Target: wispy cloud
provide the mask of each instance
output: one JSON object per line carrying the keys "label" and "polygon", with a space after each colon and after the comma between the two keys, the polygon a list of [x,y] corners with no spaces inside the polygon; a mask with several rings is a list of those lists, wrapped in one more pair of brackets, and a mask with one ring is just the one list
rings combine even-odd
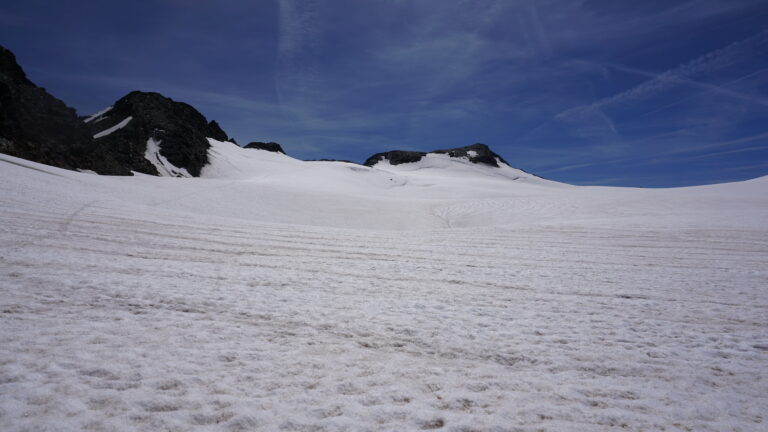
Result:
{"label": "wispy cloud", "polygon": [[768,103],[765,99],[742,94],[717,86],[694,81],[692,77],[706,72],[710,72],[727,67],[739,60],[763,51],[768,44],[768,29],[743,40],[731,44],[723,48],[712,51],[677,67],[658,74],[651,73],[628,67],[615,65],[607,65],[615,68],[634,73],[638,73],[651,79],[614,95],[596,101],[589,104],[570,108],[556,115],[555,118],[566,118],[580,111],[600,108],[637,99],[650,97],[682,83],[692,84],[704,89],[718,92],[764,105]]}
{"label": "wispy cloud", "polygon": [[[690,159],[703,159],[735,154],[741,153],[761,151],[765,151],[768,150],[768,144],[762,146],[756,146],[743,148],[732,150],[709,153],[701,155],[694,156],[690,156]],[[768,137],[765,138],[768,139]]]}
{"label": "wispy cloud", "polygon": [[[768,106],[768,98],[737,92],[730,89],[723,85],[716,85],[694,80],[683,74],[669,74],[669,72],[662,74],[657,74],[639,69],[621,65],[613,64],[606,64],[604,65],[613,69],[638,75],[662,81],[668,85],[673,85],[676,83],[684,85],[689,85],[704,90],[709,91],[734,98],[743,101],[760,105]],[[654,92],[662,90],[663,85],[659,85],[655,87],[650,86],[644,89],[647,93],[645,96],[650,96]],[[642,91],[640,94],[634,94],[633,97],[643,97]],[[604,104],[621,101],[619,100],[609,100]],[[749,74],[750,77],[763,71]],[[668,73],[670,76],[663,76]]]}
{"label": "wispy cloud", "polygon": [[[300,157],[336,157],[357,160],[368,152],[394,148],[430,149],[485,142],[515,164],[539,172],[556,174],[561,181],[622,177],[608,165],[620,165],[627,175],[647,175],[646,169],[665,170],[670,177],[685,171],[684,161],[706,165],[720,156],[732,160],[760,155],[768,106],[766,82],[768,35],[765,24],[768,10],[759,0],[679,0],[626,3],[604,0],[449,0],[389,1],[279,0],[272,2],[234,2],[226,7],[202,1],[181,9],[181,1],[159,3],[151,15],[138,5],[95,7],[84,0],[51,4],[46,14],[24,2],[0,7],[0,22],[11,15],[36,27],[0,26],[0,36],[10,44],[31,45],[25,64],[38,66],[30,76],[80,109],[97,109],[132,89],[157,91],[190,103],[238,138],[279,140]],[[66,10],[73,17],[68,26],[55,25]],[[109,28],[117,15],[129,15],[117,29]]]}
{"label": "wispy cloud", "polygon": [[[658,153],[654,155],[654,161],[667,163],[674,160],[668,157],[685,155],[685,158],[677,160],[683,160],[688,159],[694,156],[698,153],[736,146],[763,140],[768,140],[768,133],[760,133],[735,139],[714,141],[716,142],[700,143],[684,146]],[[723,154],[732,152],[736,152],[740,149],[735,149],[730,151],[721,153]]]}
{"label": "wispy cloud", "polygon": [[294,100],[298,97],[302,100],[311,95],[312,86],[319,80],[318,61],[318,44],[322,37],[319,19],[318,2],[314,0],[279,0],[279,24],[277,57],[276,61],[275,86],[279,105],[301,103]]}
{"label": "wispy cloud", "polygon": [[559,166],[555,168],[545,169],[538,170],[539,173],[544,174],[548,174],[567,171],[578,170],[584,168],[591,167],[603,164],[605,162],[601,161],[598,163],[584,163],[568,165],[563,166]]}

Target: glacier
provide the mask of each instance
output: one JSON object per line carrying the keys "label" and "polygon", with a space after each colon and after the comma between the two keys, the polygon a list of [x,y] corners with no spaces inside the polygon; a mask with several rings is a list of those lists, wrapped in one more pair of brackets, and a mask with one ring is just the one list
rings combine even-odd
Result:
{"label": "glacier", "polygon": [[490,168],[434,154],[415,164],[363,166],[340,162],[304,162],[279,154],[210,140],[209,161],[198,178],[96,176],[51,167],[0,154],[0,430],[157,430],[370,431],[445,430],[456,431],[763,430],[768,400],[768,177],[737,183],[669,189],[578,187],[542,179],[510,167]]}

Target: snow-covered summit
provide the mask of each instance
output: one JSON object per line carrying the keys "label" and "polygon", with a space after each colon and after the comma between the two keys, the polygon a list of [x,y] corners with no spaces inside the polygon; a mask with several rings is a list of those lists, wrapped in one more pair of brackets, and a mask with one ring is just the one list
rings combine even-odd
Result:
{"label": "snow-covered summit", "polygon": [[303,161],[278,152],[241,148],[230,143],[209,139],[208,164],[201,171],[201,177],[246,180],[273,183],[305,190],[323,190],[352,196],[365,195],[391,195],[406,198],[447,196],[472,196],[493,191],[503,191],[522,183],[546,186],[568,186],[563,184],[542,179],[510,166],[502,161],[497,168],[483,163],[473,163],[468,156],[453,157],[448,154],[426,153],[419,161],[392,165],[387,158],[370,167],[349,162],[333,161]]}
{"label": "snow-covered summit", "polygon": [[[507,180],[536,179],[532,175],[510,167],[503,158],[483,144],[430,152],[392,151],[374,154],[362,165],[343,162],[301,162],[291,158],[275,158],[264,153],[285,154],[280,144],[272,142],[252,142],[245,146],[246,153],[226,134],[216,121],[209,121],[192,106],[153,92],[133,91],[106,108],[86,117],[77,117],[75,111],[29,81],[11,52],[0,46],[0,83],[13,90],[7,118],[14,120],[0,129],[0,152],[22,158],[62,168],[112,175],[129,175],[137,173],[160,176],[247,178],[274,175],[277,170],[290,183],[306,181],[310,189],[342,180],[357,184],[367,184],[372,179],[388,188],[405,180],[395,172],[429,169],[445,177],[499,177]],[[226,142],[229,149],[218,145]],[[421,179],[428,184],[434,179]],[[209,141],[217,143],[213,149]],[[322,176],[335,180],[327,181]]]}
{"label": "snow-covered summit", "polygon": [[465,181],[470,178],[492,178],[540,184],[560,185],[560,183],[549,181],[512,166],[500,156],[494,152],[486,144],[475,144],[469,146],[443,150],[436,150],[429,152],[403,151],[398,150],[375,154],[366,160],[365,165],[377,169],[397,173],[409,173],[410,177],[448,181],[452,178],[461,181]]}
{"label": "snow-covered summit", "polygon": [[396,165],[419,162],[428,155],[433,154],[439,154],[446,155],[451,158],[462,159],[473,163],[497,167],[504,165],[510,166],[503,158],[494,152],[485,144],[477,143],[472,145],[463,147],[441,150],[434,150],[430,152],[408,151],[396,150],[374,154],[365,161],[363,165],[370,166],[374,166],[382,162],[387,162],[391,165]]}

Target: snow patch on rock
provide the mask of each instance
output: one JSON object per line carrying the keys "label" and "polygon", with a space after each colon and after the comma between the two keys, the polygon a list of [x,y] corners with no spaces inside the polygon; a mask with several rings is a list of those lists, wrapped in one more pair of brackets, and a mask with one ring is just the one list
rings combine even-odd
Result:
{"label": "snow patch on rock", "polygon": [[96,139],[107,136],[116,131],[125,127],[134,117],[130,116],[125,119],[117,124],[105,130],[98,133],[93,136]]}
{"label": "snow patch on rock", "polygon": [[83,120],[84,123],[88,123],[95,120],[95,121],[99,121],[102,117],[105,114],[110,111],[110,110],[114,107],[110,106],[93,114],[87,118]]}
{"label": "snow patch on rock", "polygon": [[186,169],[177,167],[168,161],[165,157],[160,154],[160,141],[150,138],[147,142],[147,146],[145,154],[146,159],[155,166],[160,176],[167,177],[192,177]]}

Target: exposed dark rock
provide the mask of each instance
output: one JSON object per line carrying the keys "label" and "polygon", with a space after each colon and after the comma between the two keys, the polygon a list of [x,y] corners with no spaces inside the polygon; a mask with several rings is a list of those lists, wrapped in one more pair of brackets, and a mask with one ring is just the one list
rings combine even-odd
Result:
{"label": "exposed dark rock", "polygon": [[[147,141],[151,138],[159,142],[160,154],[176,167],[185,169],[193,176],[199,176],[202,168],[208,161],[207,151],[210,146],[206,138],[210,137],[222,141],[228,140],[227,135],[215,121],[208,122],[203,115],[190,105],[167,98],[158,93],[134,91],[117,101],[111,109],[98,118],[87,123],[97,142],[106,143],[120,163],[131,170],[148,174],[158,175],[157,169],[145,157]],[[128,119],[132,118],[125,126],[104,136],[98,135]]]}
{"label": "exposed dark rock", "polygon": [[249,149],[257,149],[280,153],[285,154],[280,144],[273,142],[252,142],[243,147]]}
{"label": "exposed dark rock", "polygon": [[390,164],[395,165],[417,162],[421,160],[427,153],[423,152],[410,151],[394,150],[375,154],[367,159],[362,165],[372,166],[383,160],[388,160]]}
{"label": "exposed dark rock", "polygon": [[88,129],[77,116],[75,111],[30,81],[10,51],[0,46],[0,152],[33,161],[67,169],[85,169],[92,170],[100,174],[121,175],[130,175],[130,171],[118,163],[104,145],[94,142]]}
{"label": "exposed dark rock", "polygon": [[[75,111],[29,80],[11,52],[0,46],[0,152],[46,164],[69,169],[89,169],[101,174],[130,175],[132,171],[158,175],[157,167],[146,158],[148,140],[153,139],[158,143],[159,154],[177,168],[184,169],[193,176],[199,176],[202,169],[208,162],[208,137],[221,141],[237,142],[229,138],[216,121],[209,121],[189,104],[174,101],[157,93],[134,91],[120,99],[108,110],[93,118],[78,118]],[[468,146],[431,152],[458,158],[465,158],[474,163],[496,167],[508,163],[482,143]],[[394,165],[417,162],[429,153],[397,150],[374,154],[363,163],[372,167],[384,159]],[[251,142],[243,148],[264,150],[285,154],[281,146],[273,142]]]}
{"label": "exposed dark rock", "polygon": [[[499,167],[498,161],[508,165],[509,165],[503,158],[491,150],[486,144],[477,143],[469,146],[445,150],[435,150],[433,153],[447,154],[451,157],[467,157],[471,162],[476,163]],[[474,156],[469,154],[470,151],[474,152]]]}
{"label": "exposed dark rock", "polygon": [[208,125],[208,133],[209,133],[208,137],[215,139],[219,141],[233,141],[228,138],[226,133],[222,130],[220,126],[215,120],[211,120]]}
{"label": "exposed dark rock", "polygon": [[[488,145],[478,143],[469,146],[444,150],[436,150],[429,153],[446,154],[454,158],[463,157],[474,163],[483,164],[495,167],[499,167],[499,162],[509,165],[503,158],[489,149]],[[417,162],[427,155],[427,152],[405,151],[396,150],[376,154],[367,159],[363,164],[367,166],[373,166],[384,160],[388,160],[390,164],[395,165]]]}
{"label": "exposed dark rock", "polygon": [[[210,137],[220,141],[228,141],[227,135],[215,121],[208,122],[203,115],[188,104],[176,102],[157,93],[133,92],[118,100],[111,109],[92,119],[78,118],[74,110],[32,83],[27,77],[11,52],[0,46],[0,152],[46,164],[69,169],[89,169],[101,174],[131,175],[131,171],[157,175],[159,171],[145,157],[148,139],[153,138],[159,142],[159,153],[176,167],[186,169],[192,176],[198,176],[202,168],[208,161],[207,151],[210,146],[206,138]],[[130,117],[130,121],[114,131],[110,130]]]}
{"label": "exposed dark rock", "polygon": [[22,68],[18,64],[14,55],[12,52],[4,47],[0,46],[0,73],[2,73],[9,82],[15,85],[24,85],[36,87],[26,76],[26,75]]}

